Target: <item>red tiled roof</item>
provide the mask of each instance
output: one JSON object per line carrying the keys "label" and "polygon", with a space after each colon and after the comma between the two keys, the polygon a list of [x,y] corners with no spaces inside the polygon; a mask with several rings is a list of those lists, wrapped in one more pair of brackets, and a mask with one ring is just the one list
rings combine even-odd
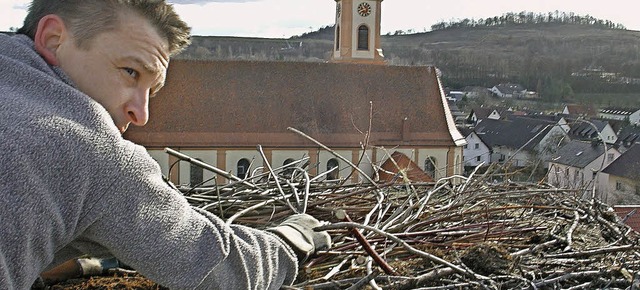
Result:
{"label": "red tiled roof", "polygon": [[426,173],[414,162],[406,155],[396,150],[382,165],[379,171],[379,179],[382,181],[392,181],[394,180],[399,183],[403,183],[405,181],[401,175],[395,176],[402,170],[407,178],[411,181],[416,182],[434,182],[433,178]]}
{"label": "red tiled roof", "polygon": [[624,223],[630,227],[635,231],[640,232],[640,205],[614,205],[613,208],[618,217],[623,220],[627,217],[626,221]]}
{"label": "red tiled roof", "polygon": [[[369,125],[370,101],[373,107],[370,145],[392,145],[455,146],[447,121],[439,82],[434,67],[420,67],[333,63],[293,62],[219,61],[172,60],[168,72],[166,84],[156,97],[150,100],[150,122],[144,127],[130,128],[125,137],[146,146],[200,147],[227,146],[304,146],[313,144],[289,131],[286,127],[293,127],[311,136],[329,147],[356,146],[362,141]],[[407,120],[403,132],[403,120],[406,116]]]}
{"label": "red tiled roof", "polygon": [[567,104],[566,106],[569,114],[576,115],[591,116],[595,116],[596,114],[595,110],[592,106],[586,105],[571,104]]}

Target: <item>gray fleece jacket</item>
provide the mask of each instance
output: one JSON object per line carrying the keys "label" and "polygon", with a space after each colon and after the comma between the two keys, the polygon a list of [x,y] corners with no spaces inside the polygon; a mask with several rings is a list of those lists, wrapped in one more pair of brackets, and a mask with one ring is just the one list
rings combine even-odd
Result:
{"label": "gray fleece jacket", "polygon": [[0,289],[28,289],[41,272],[71,258],[84,254],[97,256],[112,255],[151,279],[171,289],[277,289],[284,284],[291,284],[296,277],[297,263],[294,252],[274,235],[242,226],[226,226],[222,220],[207,212],[191,207],[183,197],[164,182],[158,165],[142,147],[123,139],[106,110],[91,98],[77,90],[59,68],[50,66],[35,52],[33,42],[24,35],[8,36],[0,33]]}

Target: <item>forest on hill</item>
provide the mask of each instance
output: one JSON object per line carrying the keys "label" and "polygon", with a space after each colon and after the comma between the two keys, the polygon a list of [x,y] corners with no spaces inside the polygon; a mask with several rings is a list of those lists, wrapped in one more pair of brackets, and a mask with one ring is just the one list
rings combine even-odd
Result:
{"label": "forest on hill", "polygon": [[[388,65],[430,65],[439,68],[444,86],[456,89],[469,86],[491,87],[501,83],[518,83],[530,91],[536,91],[543,100],[550,102],[571,102],[577,96],[611,95],[616,99],[628,99],[630,105],[640,107],[640,31],[632,31],[617,23],[592,17],[557,11],[537,14],[525,11],[480,19],[466,19],[432,24],[430,32],[398,31],[381,36],[381,45]],[[324,62],[330,60],[334,38],[334,27],[330,25],[308,33],[288,38],[259,38],[204,36],[192,36],[193,44],[176,58],[229,60],[234,59],[268,61],[303,61]]]}

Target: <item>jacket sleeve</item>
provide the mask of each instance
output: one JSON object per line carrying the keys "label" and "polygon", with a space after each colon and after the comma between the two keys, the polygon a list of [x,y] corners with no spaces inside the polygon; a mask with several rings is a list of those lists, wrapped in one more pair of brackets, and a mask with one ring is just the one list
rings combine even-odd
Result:
{"label": "jacket sleeve", "polygon": [[104,247],[115,256],[147,277],[171,289],[278,289],[284,284],[288,285],[294,282],[297,271],[297,260],[293,251],[275,235],[262,231],[238,225],[228,226],[218,217],[206,211],[191,207],[183,196],[164,182],[158,165],[141,146],[132,145],[127,157],[111,165],[113,173],[102,177],[115,177],[110,187],[106,188],[103,197],[96,202],[95,209],[87,210],[87,219],[92,220],[91,225],[83,232],[82,239],[90,240]]}
{"label": "jacket sleeve", "polygon": [[221,289],[278,289],[283,284],[293,283],[297,270],[297,262],[292,250],[276,237],[268,233],[240,226],[229,226],[212,214],[192,208],[182,196],[163,182],[159,167],[143,148],[123,139],[107,111],[90,97],[76,90],[59,67],[50,67],[33,49],[33,42],[23,34],[13,37],[0,36],[0,93],[2,97],[0,104],[0,165],[2,172],[0,217],[0,289],[27,289],[45,267],[82,253],[100,255],[110,253],[151,279],[172,289],[216,288]]}

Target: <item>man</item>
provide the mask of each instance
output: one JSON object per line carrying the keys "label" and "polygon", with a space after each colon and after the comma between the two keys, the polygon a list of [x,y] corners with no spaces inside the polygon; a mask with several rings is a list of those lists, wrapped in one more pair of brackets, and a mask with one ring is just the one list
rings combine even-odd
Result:
{"label": "man", "polygon": [[130,124],[143,126],[149,118],[148,99],[163,86],[170,57],[188,45],[190,29],[163,0],[33,0],[24,24],[15,36],[0,35],[0,163],[2,175],[0,193],[0,289],[28,289],[42,272],[80,255],[113,256],[153,280],[172,289],[277,289],[294,281],[298,263],[319,248],[329,246],[330,240],[327,232],[313,232],[319,221],[307,215],[295,215],[268,232],[235,225],[227,227],[223,221],[208,212],[190,207],[186,200],[163,181],[159,167],[143,148],[123,139],[121,135]]}

